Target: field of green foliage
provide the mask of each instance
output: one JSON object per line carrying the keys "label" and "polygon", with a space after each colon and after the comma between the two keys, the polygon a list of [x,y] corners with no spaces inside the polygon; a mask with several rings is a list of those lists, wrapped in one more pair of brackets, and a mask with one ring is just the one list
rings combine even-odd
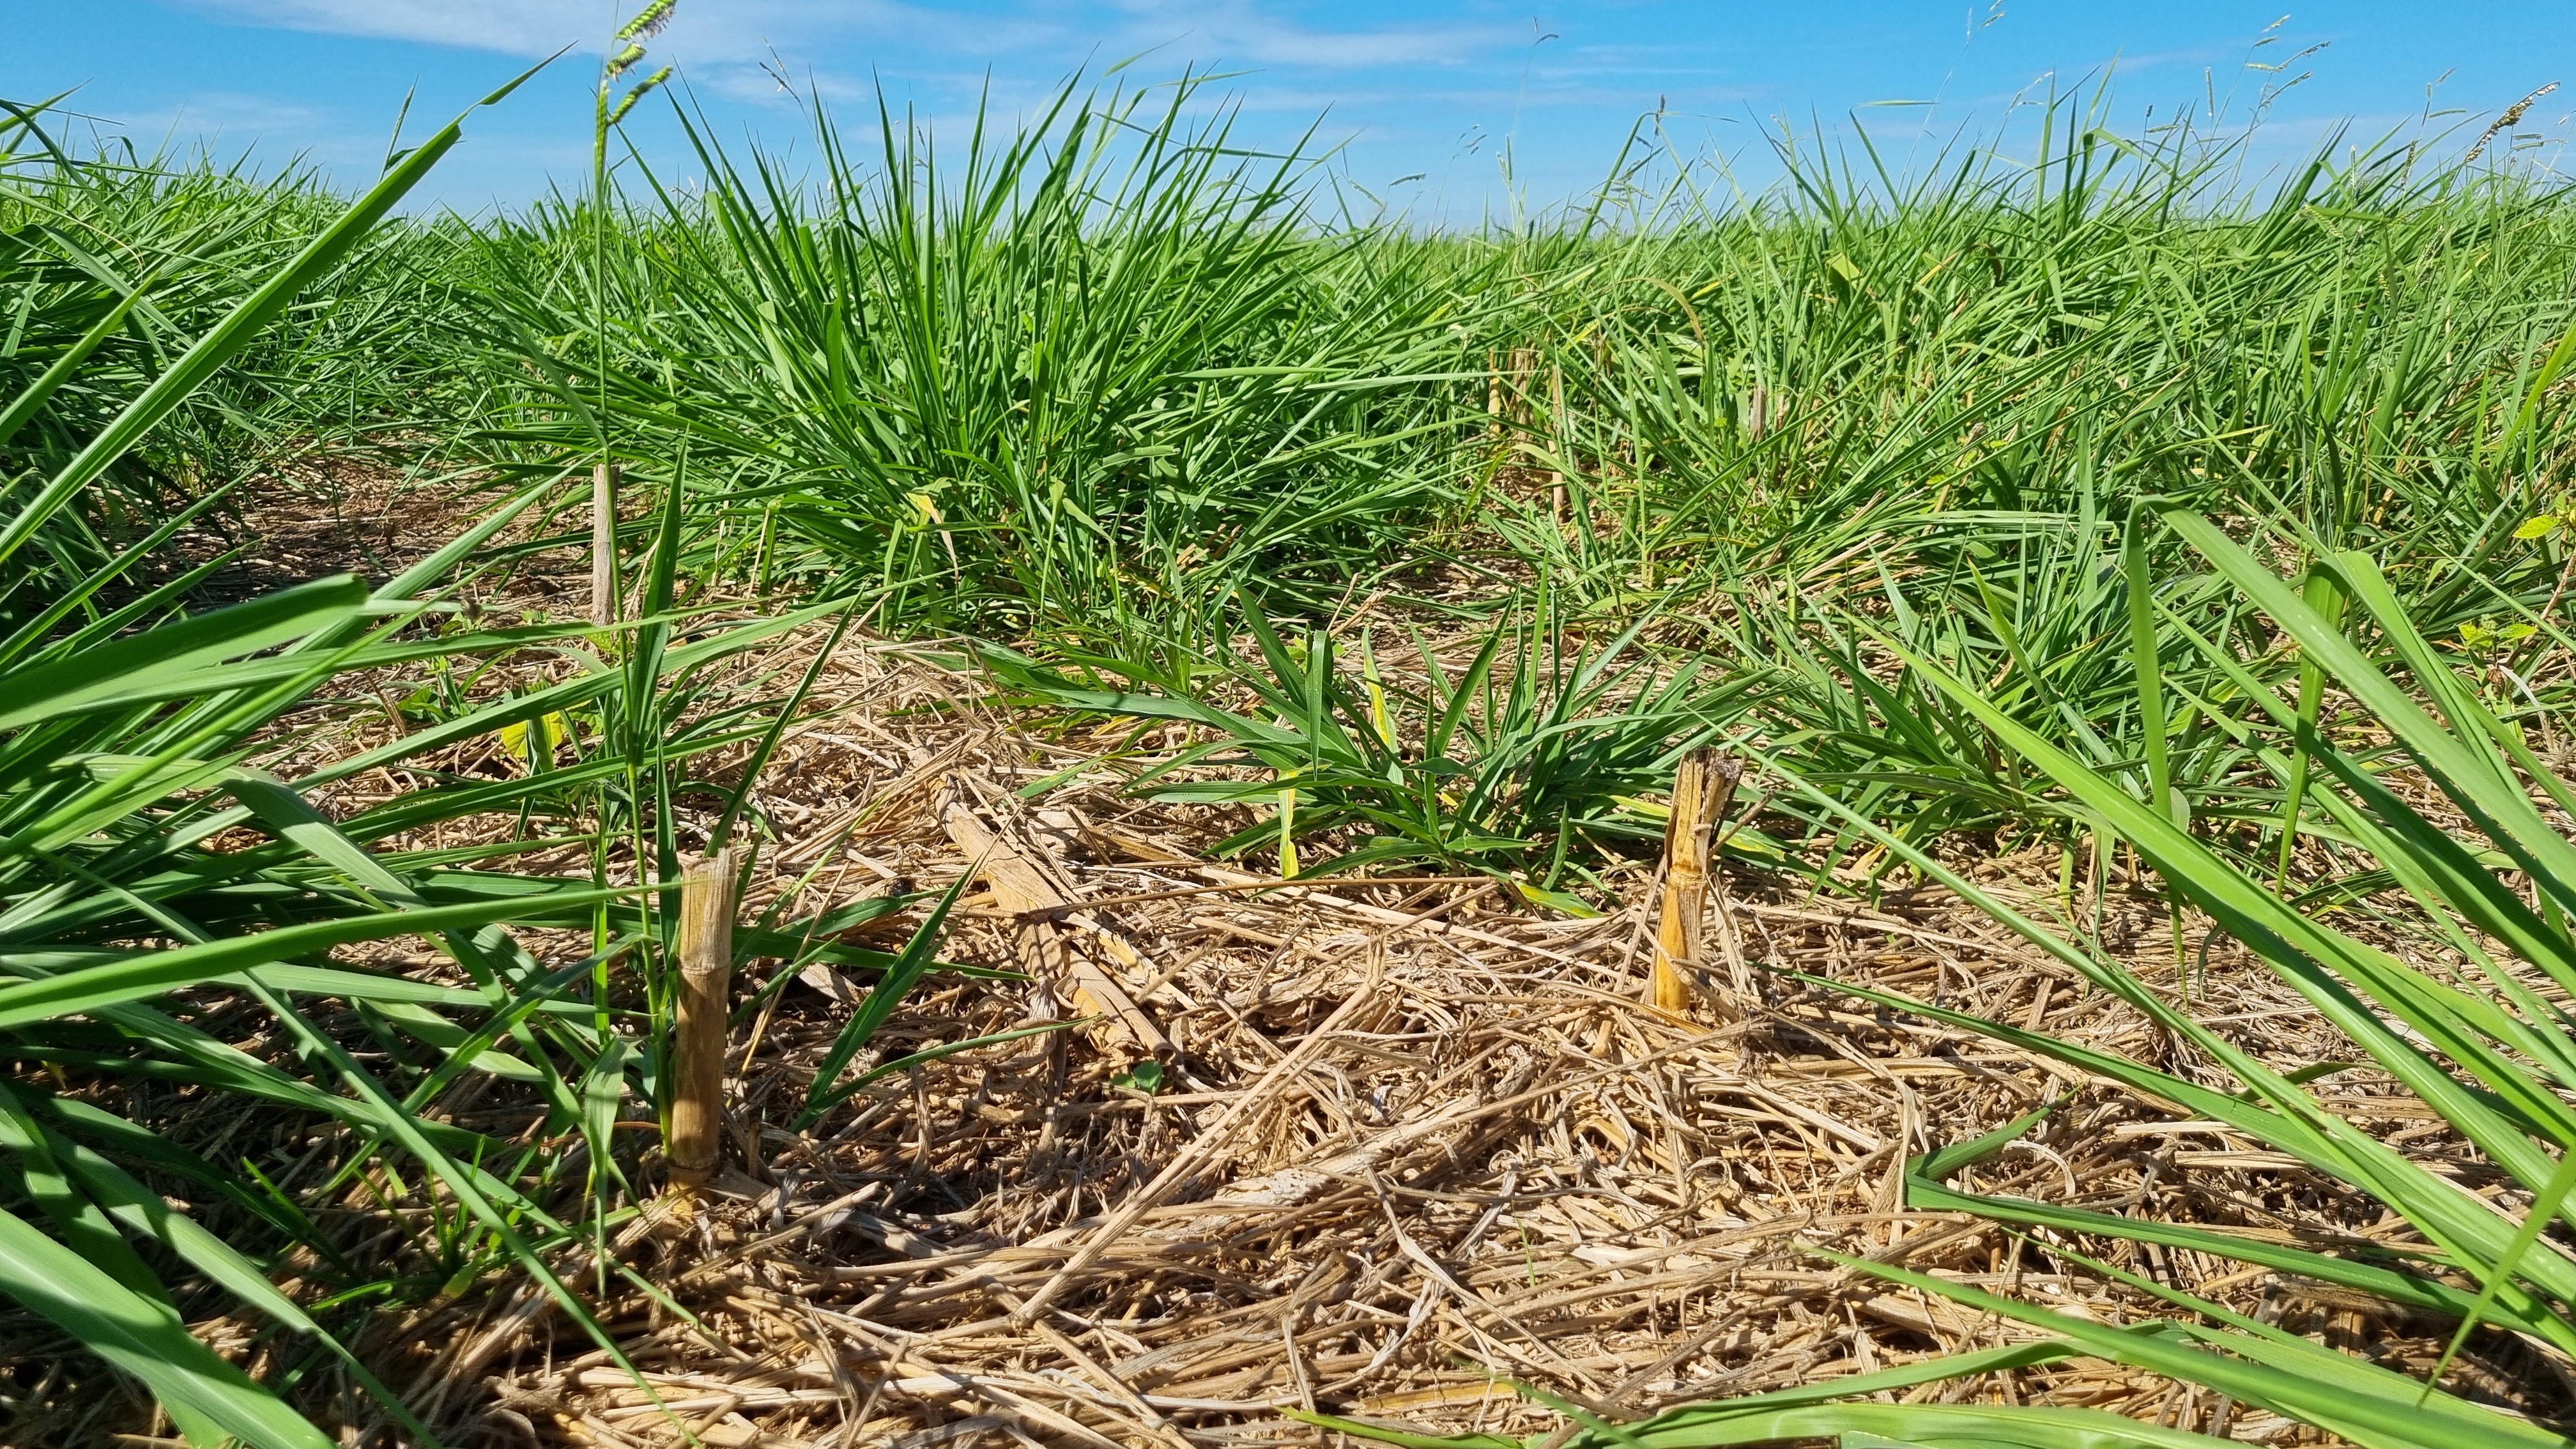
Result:
{"label": "field of green foliage", "polygon": [[[1326,171],[1231,144],[1223,108],[1186,86],[1068,91],[1030,124],[930,143],[897,114],[816,125],[797,165],[693,135],[685,182],[622,155],[604,98],[600,185],[474,222],[400,211],[473,115],[402,152],[369,192],[75,146],[39,107],[0,122],[0,1074],[0,1291],[149,1389],[190,1444],[318,1448],[307,1381],[357,1382],[413,1443],[437,1438],[348,1349],[370,1310],[504,1274],[577,1302],[560,1273],[650,1197],[615,1124],[656,1113],[672,1008],[673,795],[700,754],[745,758],[719,832],[757,833],[747,783],[800,705],[795,677],[742,692],[724,664],[788,627],[836,619],[978,656],[999,695],[1035,711],[1186,724],[1201,747],[1139,793],[1254,806],[1225,850],[1281,871],[1491,874],[1548,912],[1607,908],[1606,864],[1653,856],[1675,760],[1713,742],[1754,760],[1766,802],[1728,859],[1845,898],[1939,881],[2200,1052],[2215,1074],[2111,1057],[1879,991],[1880,1004],[2054,1053],[2365,1189],[2424,1244],[2378,1257],[2085,1208],[2034,1210],[1941,1185],[1985,1140],[1917,1164],[1915,1205],[2240,1259],[2498,1335],[2576,1357],[2576,794],[2565,736],[2576,623],[2576,207],[2557,178],[2444,146],[2342,141],[2256,184],[2237,135],[2111,133],[2093,96],[2055,105],[2032,157],[1965,148],[1903,176],[1866,148],[1779,138],[1788,179],[1748,200],[1693,171],[1490,233],[1341,225]],[[2352,1125],[2138,977],[2071,912],[2042,920],[1987,892],[1975,863],[2041,851],[2068,881],[2118,855],[2143,865],[2183,926],[2242,942],[2495,1169],[2480,1193]],[[2060,1336],[1942,1364],[1941,1378],[2070,1354],[2133,1364],[2375,1449],[2567,1446],[2565,1433],[2163,1287],[2171,1318],[2112,1326],[1883,1264],[1854,1267]],[[444,482],[483,521],[394,578],[327,577],[215,607],[228,557],[189,551],[292,459],[324,453]],[[2185,1448],[2217,1441],[2080,1407],[1923,1397],[1913,1369],[1610,1425],[1572,1408],[1582,1445],[1704,1446],[1772,1440]],[[418,701],[409,736],[300,778],[246,764],[303,708],[365,671],[543,650],[579,664],[533,693]],[[462,602],[475,572],[586,538],[592,468],[624,467],[630,620],[493,620]],[[125,1080],[339,1124],[342,1157],[290,1189],[194,1153],[73,1087]],[[416,791],[334,819],[310,797],[369,770],[505,731],[562,731],[571,762]],[[371,1174],[431,1205],[444,1276],[370,1277],[360,1225],[308,1215],[309,1194]],[[383,841],[496,810],[590,851],[590,876],[515,875]],[[507,1142],[423,1114],[482,1071],[546,1094],[546,1130]],[[396,936],[434,941],[470,986],[353,970],[332,949]],[[257,1380],[187,1331],[219,1303],[288,1345]],[[899,957],[845,952],[889,1001],[923,974],[935,927]],[[166,1204],[180,1189],[262,1225],[227,1241]],[[514,931],[588,931],[586,960],[541,964]],[[813,923],[775,921],[741,947],[788,954]],[[1463,669],[1430,646],[1466,633],[1489,641]],[[274,1050],[230,1044],[255,1017]]]}

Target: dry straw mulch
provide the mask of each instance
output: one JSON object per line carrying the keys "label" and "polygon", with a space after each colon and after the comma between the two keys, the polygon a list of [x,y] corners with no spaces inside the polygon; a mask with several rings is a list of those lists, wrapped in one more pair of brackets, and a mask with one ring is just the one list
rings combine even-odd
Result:
{"label": "dry straw mulch", "polygon": [[[1995,1043],[1869,1010],[1780,974],[1789,969],[1894,988],[2189,1072],[2173,1042],[1981,917],[1931,895],[1867,910],[1731,879],[1719,893],[1700,1007],[1678,1015],[1643,1004],[1653,882],[1600,920],[1543,920],[1487,883],[1321,881],[1285,888],[1198,856],[1224,825],[1207,810],[1129,800],[1108,771],[1020,800],[1018,788],[1081,765],[1088,747],[979,708],[980,684],[890,648],[845,648],[827,671],[832,710],[801,728],[758,798],[774,831],[749,908],[803,878],[810,908],[878,891],[933,890],[978,867],[943,957],[1028,972],[1026,983],[938,977],[859,1065],[1030,1023],[1085,1024],[944,1060],[874,1087],[803,1136],[782,1131],[859,987],[810,968],[735,1039],[733,1169],[714,1199],[666,1206],[617,1250],[696,1321],[631,1291],[596,1305],[654,1389],[644,1393],[528,1289],[423,1315],[412,1381],[438,1384],[495,1443],[674,1444],[675,1419],[717,1445],[1322,1443],[1288,1408],[1459,1430],[1543,1433],[1560,1421],[1513,1391],[1513,1377],[1618,1417],[1704,1396],[1754,1392],[2012,1341],[2029,1330],[1849,1275],[1812,1248],[1894,1260],[2117,1321],[2159,1305],[1990,1225],[1902,1208],[1906,1159],[2062,1097],[2053,1122],[1962,1180],[1982,1190],[2251,1227],[2317,1242],[2397,1238],[2374,1204],[2254,1144]],[[2120,1265],[2421,1371],[2440,1350],[2440,1326],[2378,1320],[2366,1306],[2190,1253],[2088,1244]],[[2109,1366],[2076,1364],[1921,1391],[2092,1404],[2257,1442],[2298,1439],[2299,1428]],[[2200,1011],[2286,1067],[2350,1054],[2301,1002],[2219,940],[2193,989]],[[2476,1182],[2481,1169],[2414,1100],[2351,1071],[2336,1101]],[[2176,985],[2160,904],[2113,889],[2102,903],[2106,935]],[[2047,910],[2045,871],[1997,862],[1997,888]],[[2487,1370],[2499,1395],[2539,1368]],[[1143,1061],[1163,1066],[1158,1092],[1132,1086]]]}
{"label": "dry straw mulch", "polygon": [[[613,1247],[662,1297],[626,1289],[578,1252],[562,1266],[651,1386],[642,1390],[521,1278],[380,1313],[360,1345],[454,1443],[652,1445],[807,1446],[1320,1444],[1332,1436],[1282,1414],[1306,1409],[1433,1429],[1545,1434],[1563,1421],[1513,1390],[1515,1377],[1614,1418],[2012,1342],[2030,1330],[1844,1272],[1814,1248],[1900,1262],[2115,1322],[2161,1311],[2155,1301],[1992,1225],[1903,1209],[1906,1160],[2058,1100],[2049,1124],[1960,1180],[1971,1188],[2329,1241],[2402,1242],[2402,1227],[2356,1193],[2220,1129],[1996,1043],[1870,1010],[1783,972],[1878,984],[2192,1073],[2174,1042],[1983,918],[1936,894],[1860,907],[1730,876],[1716,890],[1699,1005],[1673,1014],[1643,1001],[1655,884],[1642,869],[1612,915],[1548,920],[1487,882],[1322,880],[1280,888],[1200,855],[1226,826],[1214,809],[1138,803],[1109,769],[1018,795],[1095,757],[1100,744],[984,709],[981,682],[889,645],[845,643],[757,795],[765,841],[746,912],[798,889],[797,915],[870,894],[930,891],[979,871],[941,955],[1028,979],[935,976],[858,1067],[965,1037],[1047,1022],[1083,1024],[946,1059],[876,1085],[802,1135],[783,1130],[862,986],[809,968],[733,1039],[731,1162],[715,1196],[662,1202]],[[2092,1243],[2116,1264],[2421,1373],[2444,1330],[2197,1254]],[[2098,1406],[2250,1441],[2291,1443],[2307,1431],[2116,1367],[2076,1362],[1915,1392]],[[2202,943],[2192,993],[2203,1016],[2286,1068],[2350,1055],[2303,1002],[2223,940]],[[2367,1070],[2328,1079],[2332,1104],[2476,1186],[2486,1170],[2426,1109]],[[2182,991],[2160,904],[2118,884],[2073,904],[2162,988]],[[379,1258],[432,1250],[425,1201],[386,1239],[383,1181],[352,1184],[343,1216]],[[291,1123],[208,1126],[285,1176],[321,1148]],[[2557,1383],[2558,1365],[2535,1358],[2471,1366],[2471,1385],[2508,1400]],[[454,1119],[506,1139],[543,1115],[501,1089],[452,1105]],[[2056,911],[2054,861],[1988,863],[1996,889],[2044,914]],[[394,726],[359,709],[293,745],[306,757],[366,749]],[[813,630],[738,668],[745,689],[796,671],[823,635]],[[66,1402],[17,1420],[19,1442],[57,1442],[85,1408]],[[329,802],[344,810],[407,782],[360,776]],[[470,774],[516,767],[482,744],[441,765]],[[240,1324],[212,1324],[209,1338],[253,1358]],[[757,960],[737,974],[744,994],[786,966]],[[918,905],[870,934],[888,945],[921,918]],[[581,859],[515,856],[516,868],[583,870]],[[383,1420],[346,1399],[352,1429]]]}

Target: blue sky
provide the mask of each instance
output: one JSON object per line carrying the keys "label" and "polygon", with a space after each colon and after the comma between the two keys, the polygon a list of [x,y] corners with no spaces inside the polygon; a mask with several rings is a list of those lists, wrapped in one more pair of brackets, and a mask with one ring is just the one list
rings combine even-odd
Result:
{"label": "blue sky", "polygon": [[[1848,128],[1855,113],[1901,157],[2005,122],[2017,100],[2118,67],[2115,120],[2125,129],[2215,96],[2241,121],[2272,87],[2305,76],[2269,104],[2263,149],[2275,157],[2312,145],[2339,122],[2370,136],[2440,110],[2482,119],[2576,68],[2576,29],[2529,0],[2318,4],[2281,16],[2281,0],[2096,4],[2057,0],[1848,0],[1834,5],[1654,0],[1004,0],[683,0],[648,65],[673,62],[724,138],[796,146],[804,125],[775,73],[818,91],[853,122],[872,121],[875,86],[946,128],[961,125],[987,87],[1003,114],[1022,114],[1071,73],[1142,55],[1120,78],[1165,81],[1187,66],[1222,68],[1247,134],[1276,143],[1318,121],[1346,177],[1422,219],[1469,220],[1518,193],[1545,205],[1596,185],[1638,117],[1661,110],[1665,133],[1687,151],[1729,158],[1748,185],[1769,178],[1765,124]],[[278,162],[301,155],[351,185],[373,175],[404,93],[417,87],[413,116],[441,119],[526,64],[570,42],[579,48],[498,112],[484,112],[432,183],[430,202],[472,211],[577,183],[588,158],[588,88],[617,13],[597,0],[3,0],[11,42],[0,56],[0,97],[27,101],[79,86],[68,107],[135,138]],[[2531,157],[2554,157],[2576,105],[2573,86],[2538,101],[2522,123]],[[666,113],[648,104],[635,127],[639,146],[675,171],[685,171]]]}

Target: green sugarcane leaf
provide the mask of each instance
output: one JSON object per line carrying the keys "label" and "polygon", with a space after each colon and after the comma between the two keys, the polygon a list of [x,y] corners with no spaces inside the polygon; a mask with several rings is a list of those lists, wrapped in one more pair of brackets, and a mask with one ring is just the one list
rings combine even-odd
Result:
{"label": "green sugarcane leaf", "polygon": [[2442,1449],[2474,1444],[2484,1449],[2564,1449],[2572,1441],[2530,1423],[2444,1394],[2416,1403],[2416,1385],[2401,1377],[2345,1357],[2333,1356],[2356,1371],[2323,1379],[2312,1372],[2293,1372],[2211,1351],[2157,1330],[2164,1325],[2117,1327],[2040,1307],[1915,1270],[1818,1249],[1818,1253],[1857,1272],[1933,1293],[1978,1310],[2051,1331],[2089,1353],[2226,1393],[2238,1400],[2295,1416],[2374,1449]]}
{"label": "green sugarcane leaf", "polygon": [[293,587],[250,601],[137,633],[50,663],[7,672],[5,700],[0,700],[0,730],[18,729],[68,714],[190,696],[232,684],[210,668],[357,617],[368,604],[367,590],[353,575]]}
{"label": "green sugarcane leaf", "polygon": [[0,1210],[0,1290],[63,1330],[91,1352],[139,1380],[166,1405],[184,1407],[218,1430],[258,1449],[331,1449],[331,1439],[197,1340],[169,1313],[5,1210]]}
{"label": "green sugarcane leaf", "polygon": [[847,1099],[834,1097],[838,1077],[934,963],[936,947],[948,915],[968,883],[980,873],[980,861],[951,885],[892,965],[837,1034],[818,1065],[805,1102],[789,1130],[802,1131],[818,1120],[834,1101]]}
{"label": "green sugarcane leaf", "polygon": [[[145,955],[48,978],[0,987],[0,1027],[17,1026],[155,996],[183,986],[237,976],[249,968],[358,941],[484,925],[508,917],[513,903],[486,903],[386,912],[292,926]],[[585,893],[590,900],[608,901],[641,888],[601,888]]]}

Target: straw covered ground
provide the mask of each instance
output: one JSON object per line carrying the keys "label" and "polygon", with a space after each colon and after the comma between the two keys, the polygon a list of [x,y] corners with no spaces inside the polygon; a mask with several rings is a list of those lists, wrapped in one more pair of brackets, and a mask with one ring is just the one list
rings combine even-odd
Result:
{"label": "straw covered ground", "polygon": [[[1817,1248],[1953,1270],[2118,1317],[2149,1303],[1980,1222],[1897,1211],[1906,1159],[2073,1092],[2059,1124],[1977,1177],[1985,1189],[2268,1228],[2314,1244],[2386,1229],[2346,1191],[2275,1155],[2005,1048],[1866,1012],[1776,974],[1787,969],[1890,986],[2152,1061],[2168,1055],[2142,1022],[1987,923],[1928,899],[1860,912],[1727,883],[1703,1011],[1680,1017],[1641,1004],[1648,881],[1631,909],[1593,921],[1543,920],[1464,882],[1257,889],[1259,879],[1193,858],[1212,826],[1095,785],[1024,804],[1011,789],[1077,759],[978,710],[924,711],[974,696],[977,683],[883,651],[851,650],[834,672],[851,705],[805,730],[763,802],[795,834],[765,870],[777,888],[812,871],[832,897],[937,888],[982,861],[945,959],[1029,972],[1027,982],[961,980],[924,996],[881,1036],[880,1059],[965,1036],[1102,1013],[1091,1025],[944,1060],[878,1087],[810,1136],[760,1125],[800,1094],[854,990],[816,967],[736,1038],[739,1163],[718,1201],[629,1236],[631,1260],[704,1327],[630,1292],[599,1309],[675,1412],[715,1444],[1314,1443],[1287,1408],[1524,1433],[1556,1417],[1516,1395],[1506,1375],[1623,1417],[1696,1396],[1777,1388],[2008,1341],[2016,1330],[1938,1302],[1851,1283]],[[556,1332],[532,1287],[390,1333],[423,1346],[416,1373],[490,1396],[488,1419],[547,1442],[671,1443],[667,1419],[605,1356]],[[2181,1252],[2120,1265],[2423,1367],[2441,1350],[2434,1327],[2362,1320],[2349,1305]],[[2285,1070],[2342,1052],[2304,1004],[2216,947],[2197,999]],[[2261,1441],[2279,1430],[2092,1365],[2049,1379],[2050,1395]],[[2449,1146],[2438,1117],[2352,1072],[2347,1109],[2426,1152]],[[2112,895],[2113,930],[2147,955],[2165,948],[2160,906]],[[1117,1084],[1155,1056],[1169,1062],[1158,1093]]]}
{"label": "straw covered ground", "polygon": [[[378,1318],[357,1348],[457,1443],[729,1445],[1205,1445],[1327,1442],[1294,1412],[1529,1435],[1562,1420],[1512,1381],[1613,1419],[1694,1398],[1808,1384],[2027,1337],[2013,1324],[1845,1273],[1829,1252],[1915,1265],[2119,1322],[2156,1305],[2062,1241],[1962,1216],[1901,1211],[1908,1159],[2056,1103],[2049,1125],[1960,1177],[1959,1186],[2155,1217],[2233,1224],[2300,1244],[2403,1243],[2403,1224],[2288,1158],[2012,1047],[1862,1006],[1807,977],[1875,984],[2217,1081],[2132,1011],[1937,891],[1859,907],[1790,892],[1739,868],[1719,880],[1692,1012],[1658,1011],[1642,991],[1658,883],[1642,864],[1600,919],[1548,918],[1479,878],[1322,879],[1293,886],[1204,859],[1237,808],[1141,803],[1090,733],[988,707],[988,683],[931,648],[843,639],[755,798],[768,827],[742,917],[917,893],[851,939],[898,943],[951,881],[973,874],[939,954],[993,974],[939,976],[888,1024],[853,1070],[950,1041],[1057,1022],[1065,1028],[959,1054],[878,1082],[804,1134],[782,1130],[861,989],[830,968],[753,962],[736,978],[729,1095],[731,1154],[712,1196],[662,1200],[615,1239],[631,1280],[577,1255],[562,1266],[651,1384],[651,1395],[567,1324],[537,1283],[499,1277]],[[2074,909],[2147,977],[2284,1071],[2350,1054],[2301,999],[2196,924],[2186,987],[2158,899],[2131,888],[2123,861],[2061,900],[2052,858],[1985,862],[1976,873],[2039,915]],[[2421,1373],[2440,1353],[2446,1325],[2190,1252],[2091,1244],[2115,1268]],[[2295,1443],[2313,1431],[2089,1360],[2004,1373],[1972,1391],[2093,1405],[2249,1441]],[[2325,1079],[2329,1104],[2474,1185],[2492,1177],[2416,1099],[2360,1068]],[[283,1187],[338,1152],[280,1117],[173,1123],[161,1130],[271,1166]],[[2470,1393],[2548,1411],[2576,1389],[2540,1354],[2469,1369]],[[287,747],[305,763],[381,744],[398,710],[326,708]],[[536,1130],[544,1104],[500,1081],[442,1110],[488,1135]],[[66,1377],[20,1442],[71,1442],[103,1420]],[[744,688],[797,673],[828,636],[818,625],[737,666]],[[387,1260],[434,1253],[438,1216],[414,1199],[406,1224],[354,1248]],[[349,1221],[375,1221],[408,1191],[372,1170],[345,1184]],[[524,768],[485,740],[439,763],[454,776]],[[661,1179],[651,1122],[620,1134],[647,1194]],[[359,775],[328,805],[341,813],[419,782]],[[496,609],[556,598],[555,581],[522,579]],[[587,858],[518,857],[521,869],[577,873]],[[453,821],[409,847],[472,845]],[[435,972],[429,953],[366,964]],[[212,1340],[255,1361],[247,1333]]]}

